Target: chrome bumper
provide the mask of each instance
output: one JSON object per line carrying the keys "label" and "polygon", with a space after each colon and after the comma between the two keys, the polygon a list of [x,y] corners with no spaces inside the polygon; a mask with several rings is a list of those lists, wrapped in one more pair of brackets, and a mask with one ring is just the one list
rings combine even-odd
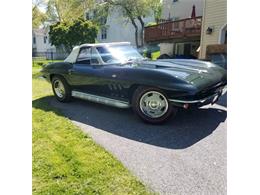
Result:
{"label": "chrome bumper", "polygon": [[224,95],[227,91],[227,86],[223,87],[225,88],[222,88],[219,92],[205,98],[196,100],[190,100],[192,101],[187,100],[171,99],[169,99],[170,102],[177,103],[189,104],[198,103],[204,103],[208,100],[212,99],[212,103],[211,101],[212,104],[216,102],[220,96]]}

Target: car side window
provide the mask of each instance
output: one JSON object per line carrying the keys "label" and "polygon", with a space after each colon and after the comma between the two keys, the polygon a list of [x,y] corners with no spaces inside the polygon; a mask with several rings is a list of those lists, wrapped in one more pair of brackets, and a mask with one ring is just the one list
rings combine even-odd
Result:
{"label": "car side window", "polygon": [[104,47],[96,47],[96,48],[100,55],[102,59],[105,63],[110,63],[108,62],[114,59],[111,53]]}
{"label": "car side window", "polygon": [[89,47],[85,47],[87,48],[81,48],[79,54],[77,58],[77,62],[75,63],[80,64],[85,64],[90,65],[91,63],[91,48]]}
{"label": "car side window", "polygon": [[94,65],[98,65],[100,64],[100,60],[99,60],[98,56],[93,48],[89,47],[85,47],[87,48],[81,48],[81,49],[78,56],[76,64],[77,62],[77,64]]}

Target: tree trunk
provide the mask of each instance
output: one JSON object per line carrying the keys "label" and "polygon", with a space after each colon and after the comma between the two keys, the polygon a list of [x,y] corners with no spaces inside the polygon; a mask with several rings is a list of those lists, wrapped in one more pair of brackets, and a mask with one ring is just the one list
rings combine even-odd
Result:
{"label": "tree trunk", "polygon": [[138,38],[138,27],[133,18],[130,19],[135,29],[135,37],[136,47],[138,48],[139,47]]}
{"label": "tree trunk", "polygon": [[112,5],[116,6],[120,6],[125,11],[127,16],[131,21],[131,22],[135,29],[135,39],[136,47],[139,47],[138,38],[138,27],[135,21],[135,17],[132,12],[127,6],[125,3],[119,3],[111,0],[107,0],[105,1]]}
{"label": "tree trunk", "polygon": [[130,18],[131,22],[133,25],[135,29],[135,37],[136,47],[138,48],[139,47],[138,38],[138,27],[134,19],[131,14],[131,11],[126,8],[128,7],[124,7],[125,11],[126,11],[129,18]]}
{"label": "tree trunk", "polygon": [[141,35],[141,45],[139,46],[143,47],[144,45],[144,22],[141,16],[138,16],[138,19],[141,25],[141,32],[140,37]]}

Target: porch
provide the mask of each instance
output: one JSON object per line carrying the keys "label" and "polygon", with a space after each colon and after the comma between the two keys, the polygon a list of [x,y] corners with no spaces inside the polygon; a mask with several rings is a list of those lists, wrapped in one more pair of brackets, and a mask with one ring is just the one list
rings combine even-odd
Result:
{"label": "porch", "polygon": [[200,40],[201,33],[202,17],[200,16],[201,17],[189,18],[180,20],[163,22],[153,26],[145,27],[144,35],[144,39],[146,43],[157,42],[167,42],[172,41],[174,42],[180,40],[178,41],[189,40]]}

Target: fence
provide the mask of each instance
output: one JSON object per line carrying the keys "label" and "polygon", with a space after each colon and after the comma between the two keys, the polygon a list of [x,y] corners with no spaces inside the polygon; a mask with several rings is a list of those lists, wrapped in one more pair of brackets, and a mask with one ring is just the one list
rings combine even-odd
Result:
{"label": "fence", "polygon": [[64,60],[68,55],[68,53],[62,52],[33,52],[32,55],[33,59],[37,59],[52,60],[52,61],[55,60]]}
{"label": "fence", "polygon": [[41,65],[45,64],[49,62],[60,61],[64,60],[69,54],[64,52],[33,52],[32,54],[32,58],[33,66],[36,65]]}

